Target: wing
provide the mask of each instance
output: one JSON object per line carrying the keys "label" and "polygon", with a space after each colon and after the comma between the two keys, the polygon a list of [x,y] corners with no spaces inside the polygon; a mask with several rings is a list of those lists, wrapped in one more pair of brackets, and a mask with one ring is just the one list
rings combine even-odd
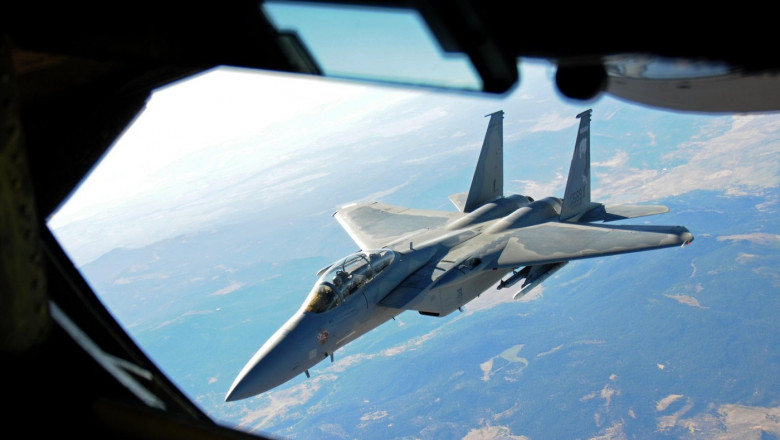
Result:
{"label": "wing", "polygon": [[515,230],[507,233],[508,239],[496,262],[501,267],[515,267],[558,262],[641,251],[684,245],[693,240],[693,236],[684,226],[613,225],[602,225],[549,222],[542,224]]}
{"label": "wing", "polygon": [[578,221],[585,223],[599,221],[606,222],[631,218],[661,214],[669,212],[669,208],[662,205],[600,205],[589,211],[582,216]]}
{"label": "wing", "polygon": [[354,241],[363,249],[373,249],[380,248],[405,237],[410,237],[434,228],[443,227],[450,219],[460,214],[440,211],[415,209],[384,204],[375,202],[362,204],[349,205],[337,211],[334,216]]}

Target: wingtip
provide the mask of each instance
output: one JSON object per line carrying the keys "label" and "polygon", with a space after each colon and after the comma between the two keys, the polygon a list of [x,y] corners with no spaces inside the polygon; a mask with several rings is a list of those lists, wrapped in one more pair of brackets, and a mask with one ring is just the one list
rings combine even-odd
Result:
{"label": "wingtip", "polygon": [[690,244],[694,241],[694,235],[689,232],[685,232],[682,236],[683,243],[682,243],[681,247],[685,247]]}

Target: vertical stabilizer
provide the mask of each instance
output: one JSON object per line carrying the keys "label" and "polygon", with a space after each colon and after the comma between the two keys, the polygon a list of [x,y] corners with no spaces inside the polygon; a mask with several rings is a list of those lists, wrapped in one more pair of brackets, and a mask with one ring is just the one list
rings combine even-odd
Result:
{"label": "vertical stabilizer", "polygon": [[588,109],[577,116],[580,122],[563,201],[560,216],[560,221],[576,222],[585,213],[593,208],[590,197],[590,123],[592,110]]}
{"label": "vertical stabilizer", "polygon": [[473,178],[472,183],[462,210],[467,213],[472,211],[486,203],[503,196],[503,110],[485,116],[491,116],[489,123],[478,162]]}

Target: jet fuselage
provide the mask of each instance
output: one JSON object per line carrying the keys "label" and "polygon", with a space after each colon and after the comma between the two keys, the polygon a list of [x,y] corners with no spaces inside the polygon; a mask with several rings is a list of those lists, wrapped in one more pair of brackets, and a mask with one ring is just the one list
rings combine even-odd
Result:
{"label": "jet fuselage", "polygon": [[596,223],[664,213],[669,208],[649,205],[604,205],[590,201],[590,110],[582,113],[564,197],[548,197],[538,200],[522,195],[503,196],[503,167],[502,112],[492,113],[470,191],[449,196],[460,212],[431,211],[374,203],[351,204],[340,209],[333,215],[362,250],[339,260],[318,272],[319,278],[301,307],[255,354],[239,373],[226,398],[229,402],[265,392],[308,370],[345,345],[406,310],[415,310],[424,315],[447,316],[495,285],[498,289],[511,288],[521,279],[525,280],[513,297],[518,298],[573,260],[685,245],[693,240],[692,234],[683,226],[604,225]]}

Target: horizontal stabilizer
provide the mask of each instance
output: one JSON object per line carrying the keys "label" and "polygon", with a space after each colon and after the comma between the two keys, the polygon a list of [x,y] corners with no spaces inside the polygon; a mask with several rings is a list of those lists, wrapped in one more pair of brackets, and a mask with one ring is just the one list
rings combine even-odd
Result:
{"label": "horizontal stabilizer", "polygon": [[581,222],[594,222],[599,221],[606,222],[646,216],[661,214],[669,212],[669,208],[662,205],[600,205],[586,213],[578,220]]}
{"label": "horizontal stabilizer", "polygon": [[682,245],[692,240],[694,236],[683,226],[612,225],[550,222],[525,228],[513,232],[497,261],[499,267],[513,267],[542,264],[657,249]]}
{"label": "horizontal stabilizer", "polygon": [[466,191],[461,193],[453,194],[449,196],[449,200],[454,204],[458,211],[463,212],[466,202],[468,194]]}

